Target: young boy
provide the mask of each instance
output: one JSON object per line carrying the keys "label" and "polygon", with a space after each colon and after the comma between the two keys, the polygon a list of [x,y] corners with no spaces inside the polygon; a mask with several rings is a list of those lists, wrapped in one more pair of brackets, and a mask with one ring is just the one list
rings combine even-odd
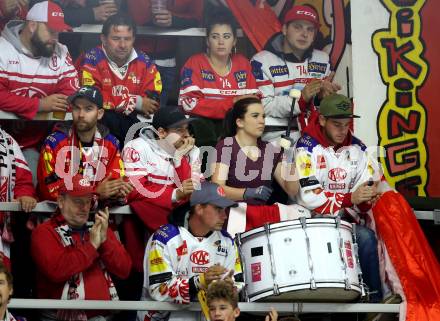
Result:
{"label": "young boy", "polygon": [[[238,307],[238,295],[237,291],[233,286],[231,282],[221,280],[212,283],[208,288],[207,297],[207,304],[208,302],[210,321],[235,321],[240,314],[240,310]],[[268,315],[266,316],[265,321],[278,321],[278,314],[276,310],[272,308]]]}

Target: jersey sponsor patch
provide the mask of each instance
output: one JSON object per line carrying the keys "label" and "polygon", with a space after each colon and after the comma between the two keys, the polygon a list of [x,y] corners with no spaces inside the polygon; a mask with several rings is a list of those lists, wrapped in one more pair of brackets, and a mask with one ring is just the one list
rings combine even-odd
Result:
{"label": "jersey sponsor patch", "polygon": [[214,242],[214,246],[218,249],[217,250],[216,254],[221,256],[225,256],[225,258],[228,254],[228,249],[226,247],[222,246],[221,240],[216,240],[218,241]]}
{"label": "jersey sponsor patch", "polygon": [[174,226],[170,224],[169,224],[161,226],[154,234],[153,237],[152,241],[157,241],[163,244],[167,244],[168,241],[174,237],[179,234],[179,229]]}
{"label": "jersey sponsor patch", "polygon": [[149,283],[150,285],[162,283],[166,282],[172,279],[172,272],[165,272],[167,273],[162,273],[154,275],[151,275],[150,273],[149,279]]}
{"label": "jersey sponsor patch", "polygon": [[330,190],[344,190],[346,186],[346,184],[344,183],[329,183],[328,186]]}
{"label": "jersey sponsor patch", "polygon": [[192,78],[193,70],[188,68],[183,68],[181,76],[181,86],[184,87],[191,85],[192,85]]}
{"label": "jersey sponsor patch", "polygon": [[253,74],[257,81],[258,80],[263,80],[264,78],[262,68],[262,63],[258,62],[260,61],[252,60],[251,63],[252,70]]}
{"label": "jersey sponsor patch", "polygon": [[178,261],[180,258],[180,257],[185,255],[188,254],[188,250],[186,240],[184,240],[182,244],[181,246],[180,244],[180,246],[176,248],[176,253],[178,257]]}
{"label": "jersey sponsor patch", "polygon": [[246,82],[247,80],[247,72],[243,70],[239,71],[238,71],[234,73],[234,76],[237,82],[237,83]]}
{"label": "jersey sponsor patch", "polygon": [[273,66],[269,67],[269,70],[272,76],[273,77],[289,75],[289,71],[287,65],[279,65],[277,66]]}
{"label": "jersey sponsor patch", "polygon": [[87,71],[83,70],[82,77],[82,85],[87,86],[92,86],[96,83],[95,82],[91,73]]}
{"label": "jersey sponsor patch", "polygon": [[318,73],[325,74],[327,70],[328,65],[327,63],[309,62],[308,65],[308,73]]}
{"label": "jersey sponsor patch", "polygon": [[320,169],[325,169],[326,167],[326,161],[324,155],[318,155],[317,158],[317,168]]}
{"label": "jersey sponsor patch", "polygon": [[162,91],[162,81],[159,72],[156,72],[154,78],[154,90],[159,93],[163,92]]}
{"label": "jersey sponsor patch", "polygon": [[192,272],[195,273],[203,273],[207,271],[208,269],[208,267],[200,266],[194,266],[196,267],[192,267]]}
{"label": "jersey sponsor patch", "polygon": [[161,254],[158,250],[151,250],[149,254],[149,263],[150,273],[159,273],[168,270],[168,266],[164,260]]}
{"label": "jersey sponsor patch", "polygon": [[201,70],[201,76],[203,80],[210,82],[214,82],[215,80],[215,76],[211,71],[205,70]]}
{"label": "jersey sponsor patch", "polygon": [[303,153],[303,154],[298,155],[297,159],[296,160],[297,167],[301,176],[302,177],[306,177],[311,175],[314,171],[312,167],[312,163],[311,156]]}
{"label": "jersey sponsor patch", "polygon": [[312,176],[311,177],[303,178],[299,180],[300,186],[303,188],[311,186],[315,186],[320,184],[316,177]]}

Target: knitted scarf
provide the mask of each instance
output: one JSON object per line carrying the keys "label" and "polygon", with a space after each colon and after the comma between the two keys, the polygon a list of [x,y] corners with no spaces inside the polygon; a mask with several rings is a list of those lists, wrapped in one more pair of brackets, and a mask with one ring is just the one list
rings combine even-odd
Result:
{"label": "knitted scarf", "polygon": [[[83,273],[81,273],[74,275],[65,283],[62,294],[60,299],[65,300],[85,300],[85,291]],[[85,321],[88,319],[84,310],[58,310],[57,315],[57,320],[68,321]],[[72,237],[72,229],[66,224],[59,224],[55,229],[59,236],[64,247],[74,246],[74,240]],[[107,284],[111,300],[119,300],[117,292],[111,277],[106,270],[104,264],[100,261],[100,266],[104,274]],[[87,234],[89,230],[89,225],[87,228]]]}

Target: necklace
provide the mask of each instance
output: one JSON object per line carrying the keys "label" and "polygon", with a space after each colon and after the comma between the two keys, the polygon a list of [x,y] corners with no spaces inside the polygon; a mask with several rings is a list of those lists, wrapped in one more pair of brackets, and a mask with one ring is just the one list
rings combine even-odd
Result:
{"label": "necklace", "polygon": [[217,66],[208,54],[207,53],[207,58],[210,64],[216,73],[223,77],[229,74],[230,70],[231,72],[232,64],[231,58],[229,55],[228,60],[226,66]]}

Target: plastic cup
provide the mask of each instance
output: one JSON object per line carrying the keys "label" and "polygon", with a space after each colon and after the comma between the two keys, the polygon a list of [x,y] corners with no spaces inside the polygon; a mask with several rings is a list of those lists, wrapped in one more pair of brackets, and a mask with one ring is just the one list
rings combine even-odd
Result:
{"label": "plastic cup", "polygon": [[168,1],[166,0],[151,0],[151,9],[153,14],[155,14],[167,9]]}
{"label": "plastic cup", "polygon": [[61,120],[64,120],[66,115],[66,111],[55,111],[57,112],[53,112],[53,118]]}

